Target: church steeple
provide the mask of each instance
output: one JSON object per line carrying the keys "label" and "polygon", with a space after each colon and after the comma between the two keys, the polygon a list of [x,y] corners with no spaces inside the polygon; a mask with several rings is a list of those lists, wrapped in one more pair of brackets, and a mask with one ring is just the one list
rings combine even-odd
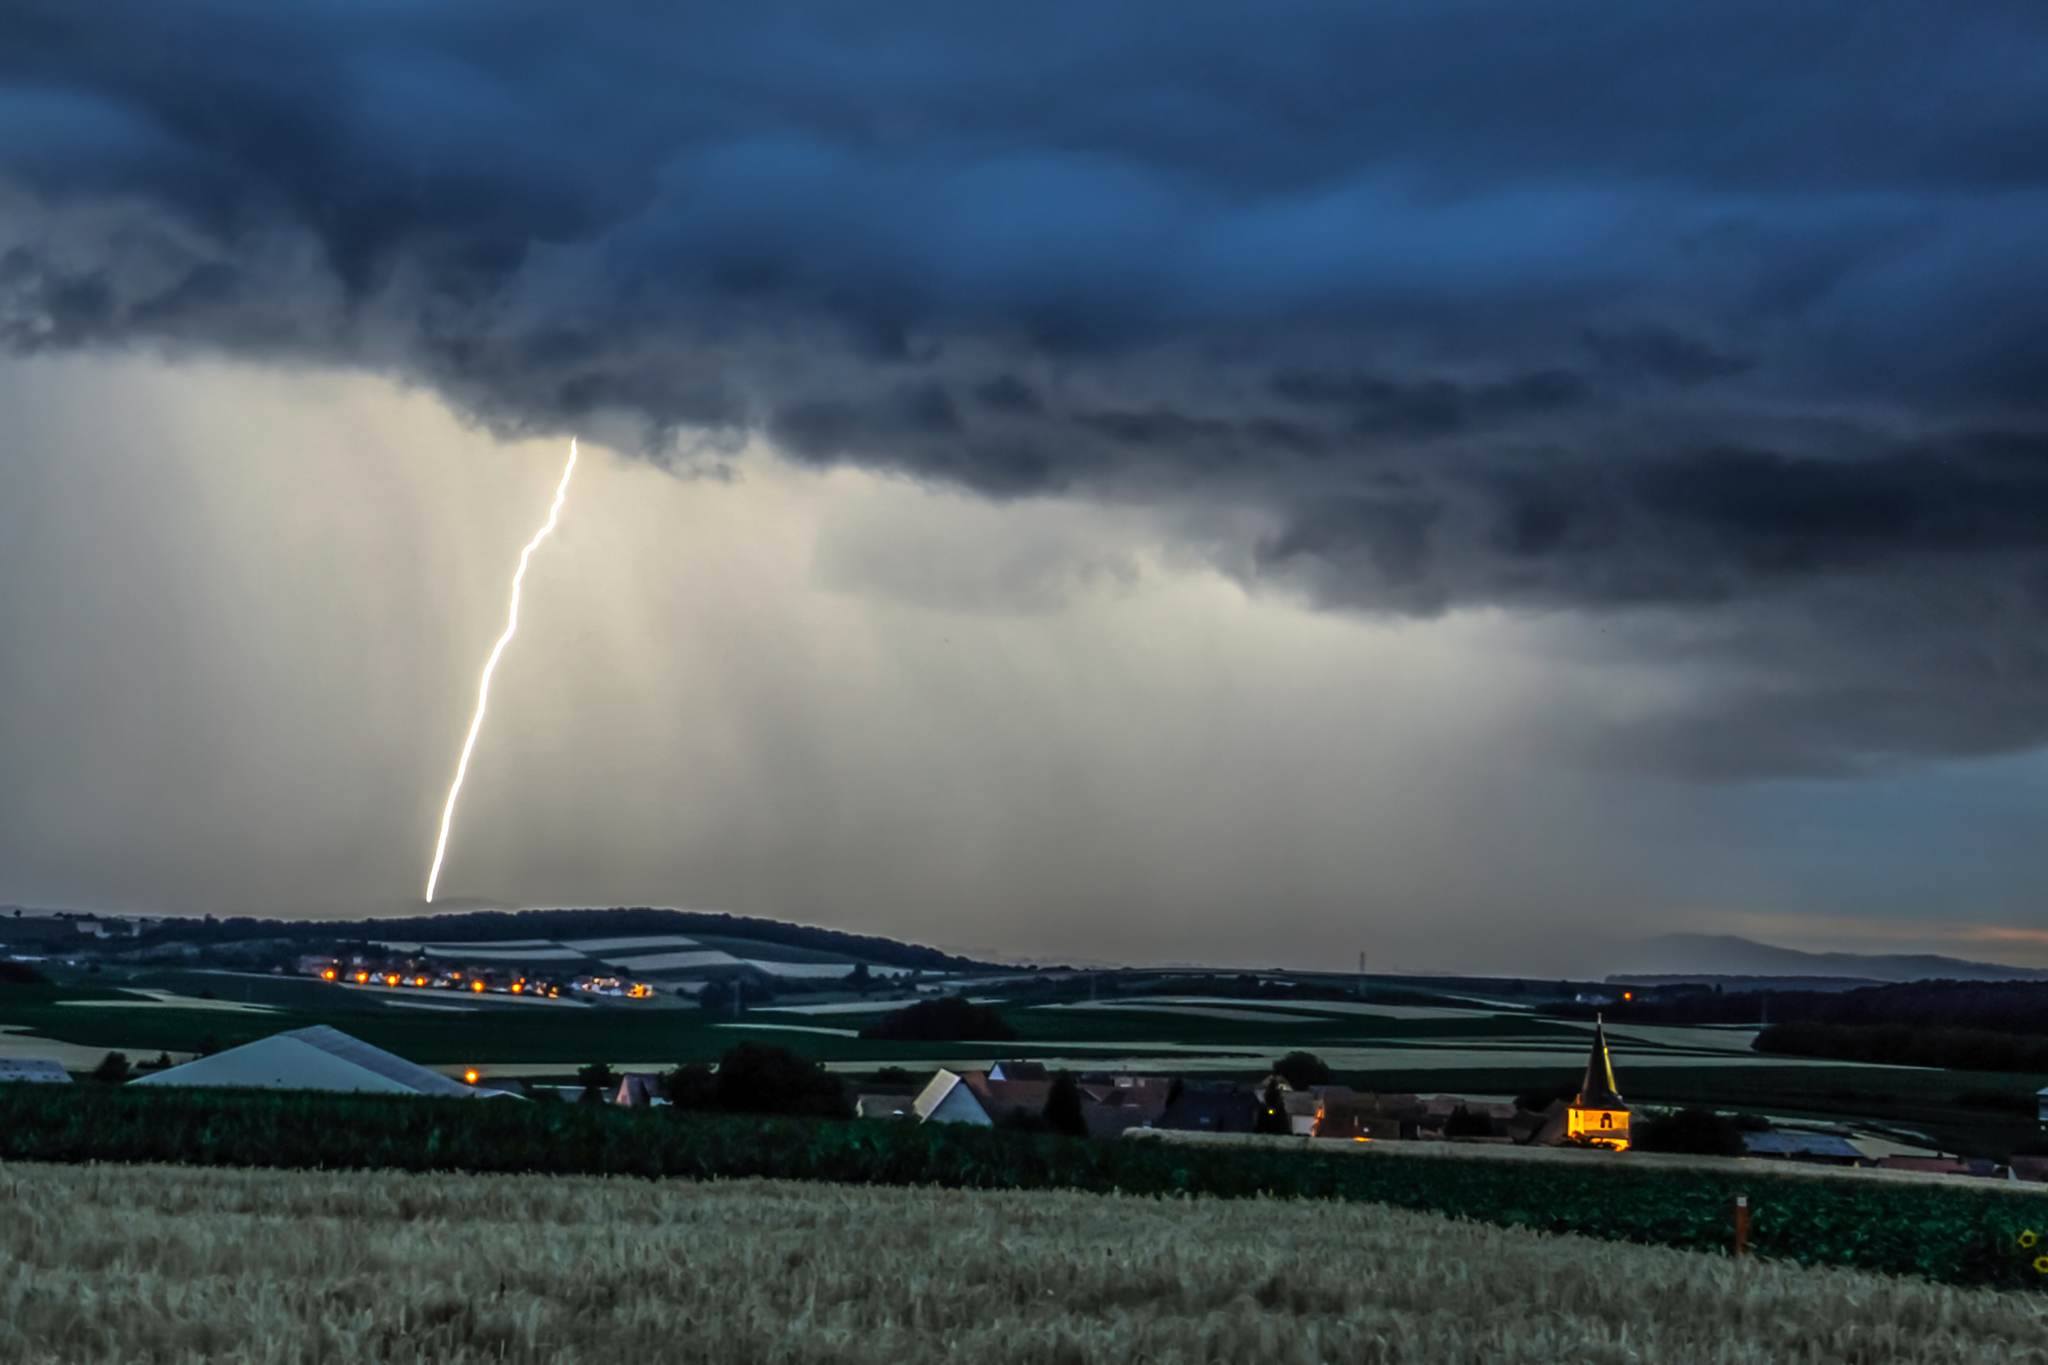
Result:
{"label": "church steeple", "polygon": [[1602,1018],[1596,1015],[1596,1024],[1586,1068],[1578,1094],[1567,1109],[1564,1137],[1568,1141],[1618,1150],[1626,1150],[1630,1144],[1630,1113],[1617,1087]]}
{"label": "church steeple", "polygon": [[1596,1024],[1589,1057],[1576,1103],[1581,1108],[1618,1110],[1626,1107],[1617,1086],[1604,1030],[1604,1019],[1596,1014]]}

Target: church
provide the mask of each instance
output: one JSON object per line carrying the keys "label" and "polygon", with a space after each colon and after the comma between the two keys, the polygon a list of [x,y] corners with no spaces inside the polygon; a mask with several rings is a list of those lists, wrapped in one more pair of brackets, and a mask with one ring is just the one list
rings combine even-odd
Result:
{"label": "church", "polygon": [[1617,1087],[1610,1054],[1604,1032],[1604,1021],[1597,1017],[1590,1054],[1580,1088],[1566,1110],[1564,1141],[1602,1146],[1619,1152],[1630,1145],[1630,1112]]}

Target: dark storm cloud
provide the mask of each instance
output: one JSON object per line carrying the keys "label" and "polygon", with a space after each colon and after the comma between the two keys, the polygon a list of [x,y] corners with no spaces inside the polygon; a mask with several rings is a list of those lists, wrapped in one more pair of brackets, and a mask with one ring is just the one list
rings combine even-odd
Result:
{"label": "dark storm cloud", "polygon": [[[2040,462],[2048,410],[2048,308],[2030,286],[2048,264],[2046,11],[2032,4],[1758,3],[1658,10],[1443,0],[1435,4],[861,9],[765,4],[713,15],[634,6],[136,5],[117,12],[25,3],[0,13],[0,338],[18,350],[147,342],[369,367],[432,385],[498,431],[594,430],[657,455],[762,430],[800,460],[878,465],[1007,497],[1048,492],[1251,510],[1265,528],[1233,566],[1350,608],[1427,612],[1474,604],[1800,616],[1771,659],[1783,705],[1753,733],[1791,769],[1825,769],[1869,750],[1940,752],[1952,698],[1897,647],[1950,582],[2048,571]],[[2048,735],[2023,686],[1953,729],[1958,751]],[[2041,628],[2038,600],[2021,595],[1988,622],[2006,636]],[[1896,678],[1882,703],[1843,680],[1872,667]],[[1835,593],[1895,609],[1876,634]]]}

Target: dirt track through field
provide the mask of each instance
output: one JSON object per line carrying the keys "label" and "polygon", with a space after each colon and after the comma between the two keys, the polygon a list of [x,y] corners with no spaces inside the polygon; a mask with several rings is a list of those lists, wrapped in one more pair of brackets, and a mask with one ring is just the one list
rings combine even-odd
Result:
{"label": "dirt track through field", "polygon": [[79,1361],[594,1361],[845,1362],[1498,1362],[1553,1365],[1557,1362],[2046,1362],[2044,1299],[1489,1228],[1381,1208],[1277,1201],[1171,1201],[1058,1193],[981,1193],[746,1182],[703,1185],[581,1178],[377,1175],[0,1165],[0,1359]]}

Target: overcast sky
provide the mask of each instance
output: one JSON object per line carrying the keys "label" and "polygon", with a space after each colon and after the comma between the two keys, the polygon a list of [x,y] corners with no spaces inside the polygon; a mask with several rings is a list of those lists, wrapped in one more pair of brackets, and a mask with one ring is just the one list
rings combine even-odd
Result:
{"label": "overcast sky", "polygon": [[1584,3],[971,8],[760,4],[715,17],[632,7],[308,3],[0,10],[0,902],[322,916],[416,907],[441,801],[518,549],[542,518],[571,433],[586,443],[559,535],[537,555],[443,872],[442,895],[505,904],[673,904],[781,916],[992,952],[1114,959],[1584,971],[1627,966],[1588,944],[1682,929],[2048,962],[2039,817],[2048,762],[2048,265],[2048,13],[2034,3],[1725,5],[1653,13]]}

